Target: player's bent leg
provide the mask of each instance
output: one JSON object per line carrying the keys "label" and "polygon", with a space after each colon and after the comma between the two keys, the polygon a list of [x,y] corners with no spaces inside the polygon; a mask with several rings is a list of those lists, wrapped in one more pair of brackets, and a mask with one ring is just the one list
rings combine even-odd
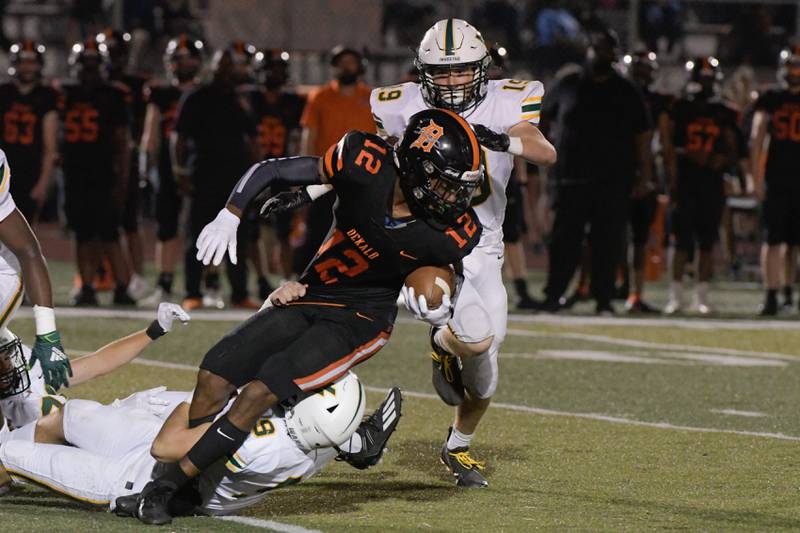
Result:
{"label": "player's bent leg", "polygon": [[228,402],[232,394],[236,391],[236,387],[229,380],[210,371],[201,368],[198,372],[196,385],[189,412],[189,428],[195,427],[207,422],[213,421],[216,415],[220,413]]}
{"label": "player's bent leg", "polygon": [[63,427],[63,410],[59,409],[51,412],[36,421],[35,430],[34,441],[38,443],[47,444],[66,444]]}
{"label": "player's bent leg", "polygon": [[155,415],[143,409],[132,407],[122,407],[100,404],[91,400],[71,399],[63,407],[63,436],[69,444],[99,455],[110,457],[120,457],[142,446],[149,447],[161,428],[162,420]]}
{"label": "player's bent leg", "polygon": [[121,458],[104,457],[75,447],[47,444],[42,444],[20,440],[5,442],[0,448],[0,459],[13,478],[33,482],[56,492],[87,503],[104,506],[110,505],[117,496],[141,488],[149,477],[155,462],[149,455],[146,448],[142,448]]}

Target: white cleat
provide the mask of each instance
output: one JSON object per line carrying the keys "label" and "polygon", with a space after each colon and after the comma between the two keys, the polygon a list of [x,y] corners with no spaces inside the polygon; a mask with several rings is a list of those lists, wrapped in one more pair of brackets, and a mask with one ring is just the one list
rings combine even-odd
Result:
{"label": "white cleat", "polygon": [[670,299],[663,310],[664,314],[669,315],[673,315],[682,311],[683,307],[680,301],[676,299]]}
{"label": "white cleat", "polygon": [[225,306],[220,290],[208,289],[202,299],[203,307],[210,308],[223,309]]}
{"label": "white cleat", "polygon": [[171,294],[165,292],[161,286],[155,288],[153,292],[148,296],[142,299],[138,300],[137,305],[141,307],[150,308],[156,308],[163,302],[172,302]]}
{"label": "white cleat", "polygon": [[139,300],[146,297],[152,290],[147,281],[141,276],[134,273],[131,277],[127,289],[128,295],[135,300]]}

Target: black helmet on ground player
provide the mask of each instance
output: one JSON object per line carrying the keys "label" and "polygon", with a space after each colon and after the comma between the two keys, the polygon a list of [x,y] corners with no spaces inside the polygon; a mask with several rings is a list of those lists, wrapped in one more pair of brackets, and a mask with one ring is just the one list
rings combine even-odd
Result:
{"label": "black helmet on ground player", "polygon": [[7,398],[25,392],[31,385],[27,364],[23,353],[22,346],[19,338],[8,330],[4,328],[0,331],[0,399]]}
{"label": "black helmet on ground player", "polygon": [[474,132],[467,122],[452,111],[441,109],[428,109],[415,114],[410,118],[402,139],[396,150],[400,184],[409,207],[416,216],[431,218],[446,224],[452,223],[468,209],[473,195],[484,175],[479,144]]}
{"label": "black helmet on ground player", "polygon": [[8,74],[13,77],[20,78],[22,82],[35,81],[22,78],[19,67],[22,61],[33,60],[38,64],[38,70],[35,75],[36,79],[40,78],[42,69],[44,65],[44,54],[46,50],[44,45],[29,39],[25,39],[11,45],[9,49],[9,63]]}
{"label": "black helmet on ground player", "polygon": [[784,48],[779,55],[779,61],[778,78],[781,83],[791,87],[796,87],[800,86],[800,44]]}

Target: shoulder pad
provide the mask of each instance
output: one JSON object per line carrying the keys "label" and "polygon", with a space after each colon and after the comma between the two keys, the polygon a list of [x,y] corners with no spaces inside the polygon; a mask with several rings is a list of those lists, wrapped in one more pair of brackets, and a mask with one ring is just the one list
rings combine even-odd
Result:
{"label": "shoulder pad", "polygon": [[370,105],[372,113],[380,137],[402,137],[408,116],[424,108],[409,110],[408,106],[420,93],[419,85],[412,82],[373,89],[370,95]]}
{"label": "shoulder pad", "polygon": [[502,116],[497,118],[505,131],[518,123],[525,121],[535,125],[539,123],[544,88],[541,82],[530,80],[501,79],[490,81],[490,87],[489,91],[490,97],[498,99],[500,103],[499,108]]}

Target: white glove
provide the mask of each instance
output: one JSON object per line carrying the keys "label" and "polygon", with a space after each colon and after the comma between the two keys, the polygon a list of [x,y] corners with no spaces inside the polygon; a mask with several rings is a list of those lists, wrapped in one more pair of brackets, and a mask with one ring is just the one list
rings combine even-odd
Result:
{"label": "white glove", "polygon": [[159,305],[157,312],[157,320],[160,327],[166,332],[171,331],[174,320],[177,319],[184,325],[190,321],[190,317],[186,311],[178,304],[164,302]]}
{"label": "white glove", "polygon": [[212,262],[215,266],[221,263],[227,249],[231,263],[237,264],[237,230],[241,219],[224,207],[218,214],[215,219],[204,227],[196,242],[197,252],[196,259],[207,265]]}
{"label": "white glove", "polygon": [[408,287],[404,285],[401,290],[407,309],[413,314],[416,319],[422,320],[432,325],[437,327],[446,325],[451,317],[452,311],[452,303],[448,294],[443,294],[441,305],[435,309],[428,309],[427,302],[424,295],[415,296],[413,287]]}

